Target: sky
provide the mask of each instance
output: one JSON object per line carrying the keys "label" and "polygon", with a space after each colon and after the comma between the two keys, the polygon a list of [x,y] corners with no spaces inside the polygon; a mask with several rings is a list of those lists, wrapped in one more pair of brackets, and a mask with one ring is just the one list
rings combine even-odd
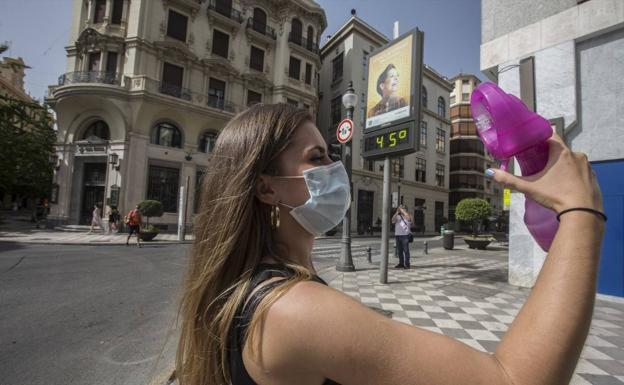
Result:
{"label": "sky", "polygon": [[[322,36],[321,44],[325,42],[327,35],[335,33],[350,17],[351,9],[355,9],[359,17],[388,37],[392,37],[393,21],[399,21],[400,34],[418,26],[425,34],[424,62],[443,75],[451,77],[461,72],[474,74],[482,78],[479,68],[480,22],[480,0],[316,0],[325,9],[328,25]],[[65,47],[68,43],[71,22],[72,0],[0,0],[0,43],[8,41],[11,48],[2,55],[13,57],[22,57],[31,68],[26,71],[25,88],[34,97],[40,99],[44,97],[48,85],[56,84],[58,77],[65,72],[66,64]]]}

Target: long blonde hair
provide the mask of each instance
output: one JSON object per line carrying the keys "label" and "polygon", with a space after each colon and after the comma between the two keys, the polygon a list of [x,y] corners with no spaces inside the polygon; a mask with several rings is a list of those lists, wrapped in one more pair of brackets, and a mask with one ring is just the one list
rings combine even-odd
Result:
{"label": "long blonde hair", "polygon": [[264,316],[271,305],[294,284],[312,277],[308,269],[289,263],[276,244],[270,223],[271,207],[260,202],[255,195],[257,180],[261,174],[277,174],[279,170],[276,159],[290,144],[297,128],[307,121],[314,121],[307,112],[285,104],[265,105],[258,104],[233,118],[221,132],[211,157],[211,167],[203,180],[200,211],[194,225],[195,240],[191,253],[178,315],[181,325],[181,335],[176,356],[176,373],[181,385],[224,385],[230,383],[228,352],[228,337],[236,311],[246,299],[245,295],[250,288],[253,269],[265,254],[292,268],[296,274],[276,289],[271,291],[260,303],[251,321],[247,334],[253,358],[260,349],[260,341],[256,337],[262,329]]}

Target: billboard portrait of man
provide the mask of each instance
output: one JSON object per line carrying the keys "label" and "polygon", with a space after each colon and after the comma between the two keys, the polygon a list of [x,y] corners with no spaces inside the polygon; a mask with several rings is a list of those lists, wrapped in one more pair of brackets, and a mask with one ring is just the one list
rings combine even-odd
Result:
{"label": "billboard portrait of man", "polygon": [[376,126],[404,118],[409,117],[411,100],[413,64],[412,46],[413,42],[412,36],[408,34],[405,38],[371,57],[369,62],[368,83],[367,111],[366,128]]}

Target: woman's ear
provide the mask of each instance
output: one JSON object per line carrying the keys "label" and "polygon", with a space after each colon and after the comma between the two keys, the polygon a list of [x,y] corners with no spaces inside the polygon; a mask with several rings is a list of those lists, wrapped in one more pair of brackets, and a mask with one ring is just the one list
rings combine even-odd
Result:
{"label": "woman's ear", "polygon": [[256,183],[256,189],[255,194],[258,199],[263,203],[271,205],[277,204],[277,200],[276,192],[272,188],[269,182],[270,181],[270,177],[266,175],[261,175],[258,179]]}

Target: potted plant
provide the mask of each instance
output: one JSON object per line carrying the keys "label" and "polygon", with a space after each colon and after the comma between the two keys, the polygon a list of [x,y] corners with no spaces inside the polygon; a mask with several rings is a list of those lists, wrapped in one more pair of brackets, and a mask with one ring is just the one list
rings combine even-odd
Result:
{"label": "potted plant", "polygon": [[163,206],[161,202],[154,200],[145,200],[139,204],[138,210],[146,219],[145,226],[141,230],[140,234],[141,240],[146,241],[150,241],[159,234],[159,229],[154,226],[149,224],[149,217],[159,217],[163,215]]}
{"label": "potted plant", "polygon": [[461,221],[469,222],[472,227],[472,235],[463,238],[470,248],[475,249],[485,250],[487,246],[492,240],[492,238],[488,236],[483,237],[479,235],[479,224],[491,215],[491,206],[486,200],[479,198],[467,198],[459,202],[455,211],[456,218]]}

